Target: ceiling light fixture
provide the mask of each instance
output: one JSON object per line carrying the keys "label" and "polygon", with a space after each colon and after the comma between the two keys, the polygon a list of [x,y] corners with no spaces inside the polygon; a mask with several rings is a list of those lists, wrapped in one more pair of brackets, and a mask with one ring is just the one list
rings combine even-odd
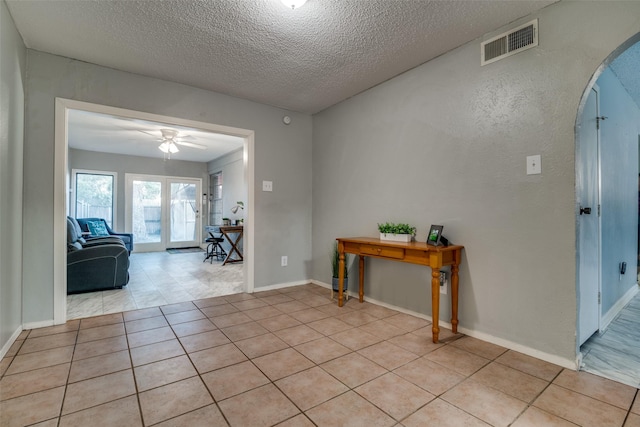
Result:
{"label": "ceiling light fixture", "polygon": [[158,147],[165,155],[165,159],[171,159],[171,154],[179,152],[178,148],[173,139],[177,136],[177,131],[170,129],[162,129],[161,132],[163,136],[163,141]]}
{"label": "ceiling light fixture", "polygon": [[281,0],[284,5],[289,8],[289,7],[293,10],[299,8],[305,4],[307,0]]}

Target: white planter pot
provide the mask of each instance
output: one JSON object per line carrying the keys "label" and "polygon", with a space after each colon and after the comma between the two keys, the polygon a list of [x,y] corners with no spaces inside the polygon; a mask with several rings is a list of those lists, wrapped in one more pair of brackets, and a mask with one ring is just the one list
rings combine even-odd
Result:
{"label": "white planter pot", "polygon": [[380,240],[394,241],[401,242],[411,242],[412,236],[411,234],[396,234],[380,233]]}

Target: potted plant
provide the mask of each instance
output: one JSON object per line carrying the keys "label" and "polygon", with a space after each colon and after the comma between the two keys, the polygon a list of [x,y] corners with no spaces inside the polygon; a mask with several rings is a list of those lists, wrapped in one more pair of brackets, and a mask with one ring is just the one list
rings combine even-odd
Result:
{"label": "potted plant", "polygon": [[[337,242],[334,242],[332,254],[331,258],[332,268],[332,288],[333,292],[339,292],[339,253],[338,246]],[[344,283],[343,292],[346,292],[348,288],[348,262],[349,255],[345,253],[344,270]]]}
{"label": "potted plant", "polygon": [[231,220],[229,218],[225,217],[221,220],[223,220],[223,226],[230,226],[231,224]]}
{"label": "potted plant", "polygon": [[410,242],[415,234],[416,232],[416,228],[405,223],[399,223],[397,224],[387,222],[383,224],[378,223],[378,227],[380,234],[380,239],[384,240],[406,242]]}

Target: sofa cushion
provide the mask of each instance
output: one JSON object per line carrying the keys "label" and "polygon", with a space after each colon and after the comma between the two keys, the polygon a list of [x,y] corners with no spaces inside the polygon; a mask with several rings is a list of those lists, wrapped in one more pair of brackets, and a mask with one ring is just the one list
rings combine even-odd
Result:
{"label": "sofa cushion", "polygon": [[108,232],[104,223],[105,222],[99,221],[89,221],[88,220],[87,225],[92,236],[109,236],[109,232]]}

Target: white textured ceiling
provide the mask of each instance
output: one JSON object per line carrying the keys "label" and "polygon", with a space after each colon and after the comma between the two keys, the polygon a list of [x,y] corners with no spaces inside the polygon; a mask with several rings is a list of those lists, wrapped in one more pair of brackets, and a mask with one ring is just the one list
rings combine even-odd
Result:
{"label": "white textured ceiling", "polygon": [[315,113],[376,85],[497,28],[556,1],[408,0],[310,0],[301,8],[293,10],[284,7],[280,0],[175,0],[153,1],[119,0],[80,1],[58,0],[7,0],[8,7],[27,47],[104,66],[181,83],[299,112]]}

